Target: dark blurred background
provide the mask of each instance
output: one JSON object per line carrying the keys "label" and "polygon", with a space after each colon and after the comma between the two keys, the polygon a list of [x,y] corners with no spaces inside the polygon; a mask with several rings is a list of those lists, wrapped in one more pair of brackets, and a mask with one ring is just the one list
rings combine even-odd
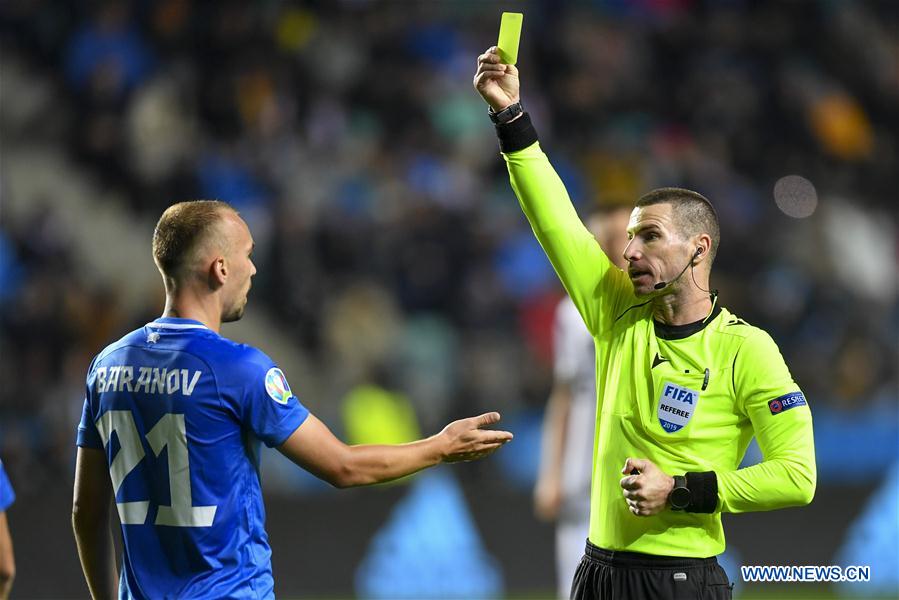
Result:
{"label": "dark blurred background", "polygon": [[[0,10],[0,452],[19,498],[8,512],[20,569],[12,597],[86,597],[69,524],[75,434],[88,362],[103,346],[160,314],[164,297],[149,251],[153,225],[166,205],[190,198],[225,199],[241,211],[255,235],[257,269],[247,317],[222,333],[259,346],[281,364],[302,401],[348,442],[402,441],[433,433],[452,419],[496,408],[517,440],[483,463],[448,467],[384,488],[337,492],[267,452],[263,470],[277,590],[282,597],[545,597],[554,589],[552,528],[534,519],[530,499],[538,461],[540,419],[551,381],[551,321],[562,290],[515,201],[484,104],[471,86],[476,56],[495,42],[502,10],[525,13],[519,66],[525,107],[531,112],[544,146],[583,215],[598,205],[628,204],[653,187],[680,184],[711,197],[722,218],[722,243],[712,282],[727,308],[772,334],[814,410],[819,480],[816,502],[804,509],[725,517],[731,578],[740,564],[869,564],[874,583],[820,592],[850,596],[899,591],[895,567],[899,556],[899,417],[896,205],[899,186],[899,3],[834,1],[595,0],[590,2],[373,1],[4,1]],[[752,595],[753,584],[738,585],[738,594]]]}

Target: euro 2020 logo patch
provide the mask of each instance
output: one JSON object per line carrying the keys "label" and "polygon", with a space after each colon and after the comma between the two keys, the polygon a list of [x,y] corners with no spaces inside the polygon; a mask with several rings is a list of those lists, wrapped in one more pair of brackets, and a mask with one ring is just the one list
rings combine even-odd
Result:
{"label": "euro 2020 logo patch", "polygon": [[275,402],[286,405],[292,395],[289,385],[283,372],[278,367],[273,367],[266,372],[265,381],[265,387],[268,394]]}
{"label": "euro 2020 logo patch", "polygon": [[657,414],[660,424],[666,433],[674,433],[686,426],[695,412],[699,397],[699,392],[667,381],[662,388],[662,392],[658,400],[658,410]]}

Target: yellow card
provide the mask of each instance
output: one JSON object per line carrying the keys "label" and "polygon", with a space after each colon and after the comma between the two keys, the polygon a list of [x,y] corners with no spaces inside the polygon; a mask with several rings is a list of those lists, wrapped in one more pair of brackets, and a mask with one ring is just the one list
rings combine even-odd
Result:
{"label": "yellow card", "polygon": [[499,39],[497,44],[500,56],[503,63],[512,65],[516,64],[517,60],[523,17],[523,13],[517,13],[503,12],[499,34]]}

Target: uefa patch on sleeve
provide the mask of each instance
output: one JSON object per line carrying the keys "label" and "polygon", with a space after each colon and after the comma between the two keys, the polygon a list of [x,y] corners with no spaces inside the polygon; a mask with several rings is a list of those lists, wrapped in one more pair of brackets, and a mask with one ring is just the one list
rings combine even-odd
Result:
{"label": "uefa patch on sleeve", "polygon": [[796,391],[769,401],[768,404],[771,414],[776,415],[792,408],[799,406],[803,406],[807,405],[806,399],[801,391]]}
{"label": "uefa patch on sleeve", "polygon": [[283,372],[278,367],[273,367],[266,372],[265,381],[265,389],[269,396],[277,403],[286,405],[292,395],[289,385]]}

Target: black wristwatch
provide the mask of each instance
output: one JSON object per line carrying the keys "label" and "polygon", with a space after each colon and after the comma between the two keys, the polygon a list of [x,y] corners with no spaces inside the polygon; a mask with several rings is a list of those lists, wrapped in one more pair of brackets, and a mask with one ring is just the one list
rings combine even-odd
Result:
{"label": "black wristwatch", "polygon": [[523,112],[523,109],[520,101],[512,104],[499,112],[494,112],[492,107],[488,107],[488,113],[489,117],[494,124],[501,125],[509,122]]}
{"label": "black wristwatch", "polygon": [[685,510],[690,504],[692,500],[692,495],[691,491],[687,486],[687,480],[685,476],[678,475],[673,477],[674,481],[674,486],[669,495],[668,500],[672,510],[681,511]]}

